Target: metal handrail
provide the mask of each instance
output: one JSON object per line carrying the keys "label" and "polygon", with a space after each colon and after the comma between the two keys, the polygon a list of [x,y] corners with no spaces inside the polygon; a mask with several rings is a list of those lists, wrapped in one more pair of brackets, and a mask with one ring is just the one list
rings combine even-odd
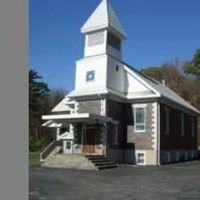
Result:
{"label": "metal handrail", "polygon": [[49,144],[40,154],[40,161],[43,161],[53,150],[57,145],[57,141],[54,140],[54,141]]}

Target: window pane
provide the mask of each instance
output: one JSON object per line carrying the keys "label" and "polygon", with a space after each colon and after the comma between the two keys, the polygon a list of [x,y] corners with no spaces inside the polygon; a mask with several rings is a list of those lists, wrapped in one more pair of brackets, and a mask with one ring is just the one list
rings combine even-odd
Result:
{"label": "window pane", "polygon": [[137,158],[137,162],[140,163],[144,163],[144,154],[142,153],[138,153]]}
{"label": "window pane", "polygon": [[120,50],[121,46],[121,42],[120,39],[115,36],[109,32],[108,35],[108,39],[107,37],[108,44],[117,49]]}
{"label": "window pane", "polygon": [[136,130],[145,130],[145,125],[136,125]]}
{"label": "window pane", "polygon": [[144,114],[144,108],[137,108],[136,111],[136,123],[145,123]]}
{"label": "window pane", "polygon": [[71,149],[71,142],[67,142],[66,147],[66,149]]}

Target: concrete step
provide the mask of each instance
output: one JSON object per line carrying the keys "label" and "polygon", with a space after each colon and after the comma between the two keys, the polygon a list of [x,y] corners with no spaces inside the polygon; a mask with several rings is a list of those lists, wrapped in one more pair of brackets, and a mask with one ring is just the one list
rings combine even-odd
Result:
{"label": "concrete step", "polygon": [[92,158],[94,159],[97,158],[105,158],[105,156],[101,155],[85,155],[85,157],[93,159]]}
{"label": "concrete step", "polygon": [[108,162],[112,162],[110,161],[112,160],[108,159],[104,158],[106,159],[101,159],[89,160],[92,161],[94,163]]}
{"label": "concrete step", "polygon": [[111,161],[107,162],[93,163],[96,164],[94,165],[98,167],[101,166],[110,165],[114,165],[115,163]]}
{"label": "concrete step", "polygon": [[118,166],[115,164],[111,164],[113,165],[108,165],[98,166],[98,169],[101,170],[105,169],[116,168]]}
{"label": "concrete step", "polygon": [[102,155],[86,155],[86,158],[90,161],[96,166],[98,170],[113,168],[117,167],[116,163],[115,163],[109,159]]}

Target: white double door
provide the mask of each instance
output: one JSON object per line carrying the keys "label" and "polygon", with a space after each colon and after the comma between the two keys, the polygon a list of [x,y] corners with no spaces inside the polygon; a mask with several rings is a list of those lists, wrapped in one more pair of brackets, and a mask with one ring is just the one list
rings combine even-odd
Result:
{"label": "white double door", "polygon": [[69,140],[65,140],[64,142],[63,140],[63,152],[66,154],[72,154],[73,152],[73,141]]}

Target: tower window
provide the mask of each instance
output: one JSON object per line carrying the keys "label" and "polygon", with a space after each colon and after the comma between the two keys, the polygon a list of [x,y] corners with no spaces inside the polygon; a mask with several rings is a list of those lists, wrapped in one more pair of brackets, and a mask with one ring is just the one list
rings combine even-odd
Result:
{"label": "tower window", "polygon": [[93,70],[91,71],[87,71],[86,74],[86,82],[93,81],[94,81],[95,77],[95,71]]}
{"label": "tower window", "polygon": [[119,67],[120,66],[116,65],[116,71],[119,71]]}
{"label": "tower window", "polygon": [[104,43],[104,31],[99,31],[101,32],[96,32],[88,34],[88,46],[92,46],[102,44]]}
{"label": "tower window", "polygon": [[119,50],[121,49],[121,40],[111,33],[108,32],[107,41],[108,44],[115,48]]}

